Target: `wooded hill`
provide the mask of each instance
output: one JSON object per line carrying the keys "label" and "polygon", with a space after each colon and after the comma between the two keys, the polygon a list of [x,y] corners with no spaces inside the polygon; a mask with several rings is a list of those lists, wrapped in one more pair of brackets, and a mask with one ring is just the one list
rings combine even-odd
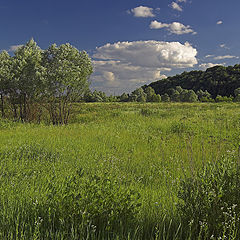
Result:
{"label": "wooded hill", "polygon": [[[155,90],[156,94],[162,95],[168,93],[169,89],[174,88],[174,90],[177,86],[181,86],[184,89],[193,90],[196,92],[199,90],[207,91],[211,94],[214,99],[217,95],[226,96],[234,96],[234,90],[240,87],[240,63],[235,65],[226,67],[222,66],[217,66],[209,68],[205,71],[197,71],[183,72],[182,74],[171,77],[154,82],[149,85],[151,87]],[[146,89],[146,86],[142,87]]]}

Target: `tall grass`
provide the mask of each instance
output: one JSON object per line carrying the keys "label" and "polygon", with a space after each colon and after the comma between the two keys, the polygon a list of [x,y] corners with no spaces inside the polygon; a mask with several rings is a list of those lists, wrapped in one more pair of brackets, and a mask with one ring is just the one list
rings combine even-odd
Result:
{"label": "tall grass", "polygon": [[57,126],[14,123],[4,120],[0,122],[0,239],[7,239],[205,239],[239,239],[238,172],[240,131],[239,105],[235,103],[227,104],[198,103],[194,104],[171,103],[153,104],[121,103],[77,104],[74,107],[75,114],[68,126]]}

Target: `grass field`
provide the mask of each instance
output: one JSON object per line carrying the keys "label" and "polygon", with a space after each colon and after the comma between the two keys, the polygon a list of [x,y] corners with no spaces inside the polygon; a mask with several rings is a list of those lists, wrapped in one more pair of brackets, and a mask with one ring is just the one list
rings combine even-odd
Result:
{"label": "grass field", "polygon": [[239,195],[238,170],[240,135],[240,105],[236,103],[197,103],[193,104],[173,103],[140,104],[136,103],[91,103],[87,104],[76,104],[74,108],[75,114],[68,126],[52,126],[15,123],[5,120],[0,121],[0,239],[239,239]]}

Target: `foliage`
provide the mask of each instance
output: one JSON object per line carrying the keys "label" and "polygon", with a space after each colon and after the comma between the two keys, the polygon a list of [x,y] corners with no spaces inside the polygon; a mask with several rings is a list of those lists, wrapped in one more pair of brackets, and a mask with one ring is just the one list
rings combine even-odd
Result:
{"label": "foliage", "polygon": [[80,52],[69,44],[63,44],[58,47],[54,44],[44,52],[43,59],[43,64],[46,70],[46,79],[47,85],[46,94],[48,102],[48,107],[51,117],[53,124],[67,124],[69,116],[72,102],[76,101],[79,96],[83,95],[88,88],[89,87],[88,80],[92,72],[92,67],[90,59],[85,51]]}
{"label": "foliage", "polygon": [[[31,110],[33,102],[37,102],[44,91],[44,78],[43,80],[44,73],[44,69],[41,64],[42,60],[42,52],[33,39],[32,39],[25,45],[20,47],[15,51],[15,55],[12,60],[12,68],[13,80],[11,84],[11,89],[9,89],[10,102],[12,103],[14,114],[15,119],[19,118],[22,121],[26,121],[31,120]],[[19,116],[16,114],[19,107]],[[8,89],[5,90],[8,91]]]}
{"label": "foliage", "polygon": [[0,88],[1,106],[1,111],[2,117],[5,117],[5,96],[6,96],[8,92],[7,89],[9,89],[9,84],[11,80],[11,63],[9,53],[8,55],[7,51],[2,51],[0,54]]}
{"label": "foliage", "polygon": [[41,50],[33,39],[32,39],[16,50],[13,57],[10,57],[6,51],[1,52],[0,57],[0,85],[1,107],[2,116],[16,120],[21,120],[22,122],[41,121],[41,116],[44,109],[48,109],[52,123],[55,124],[66,124],[68,121],[73,102],[80,98],[89,86],[88,79],[92,72],[92,67],[90,59],[85,51],[80,52],[69,44],[64,44],[58,47],[54,44],[46,50]]}
{"label": "foliage", "polygon": [[233,100],[234,99],[230,96],[231,97],[223,96],[218,95],[215,100],[217,102],[232,102]]}
{"label": "foliage", "polygon": [[182,74],[170,77],[151,83],[149,86],[153,88],[157,94],[162,94],[167,93],[168,89],[173,88],[180,86],[185,89],[192,90],[195,92],[205,89],[204,90],[211,94],[214,99],[219,95],[224,96],[228,96],[234,95],[234,90],[240,87],[240,65],[236,64],[235,66],[227,66],[229,67],[221,66],[216,66],[209,68],[205,71],[197,71],[183,72]]}
{"label": "foliage", "polygon": [[115,96],[111,96],[113,95],[107,96],[104,92],[100,91],[97,91],[95,90],[92,92],[89,90],[85,92],[83,97],[83,101],[88,102],[114,102],[118,101],[117,97]]}
{"label": "foliage", "polygon": [[165,102],[169,102],[170,100],[170,98],[168,94],[166,92],[165,94],[161,96],[162,101]]}
{"label": "foliage", "polygon": [[137,89],[131,93],[130,97],[130,101],[137,102],[146,102],[147,98],[147,95],[142,88],[139,88]]}

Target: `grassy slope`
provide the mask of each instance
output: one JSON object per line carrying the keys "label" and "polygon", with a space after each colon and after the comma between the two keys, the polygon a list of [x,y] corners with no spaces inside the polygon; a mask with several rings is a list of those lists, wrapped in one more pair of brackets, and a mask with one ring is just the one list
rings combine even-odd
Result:
{"label": "grassy slope", "polygon": [[[166,214],[169,219],[176,217],[176,210],[178,186],[180,179],[195,174],[205,161],[217,161],[229,152],[237,151],[239,140],[239,104],[184,104],[172,103],[154,104],[114,103],[112,104],[83,104],[75,106],[76,115],[71,124],[62,127],[11,123],[4,121],[0,121],[0,149],[2,161],[0,162],[1,176],[0,196],[6,200],[1,202],[2,207],[1,216],[11,223],[10,216],[17,216],[24,201],[44,201],[47,193],[49,180],[60,184],[65,177],[69,176],[78,169],[82,168],[87,174],[99,172],[108,174],[115,177],[121,182],[129,181],[132,188],[140,194],[141,206],[137,218],[146,225],[153,226],[161,221]],[[28,148],[30,153],[35,148],[38,155],[35,161],[31,161],[32,156],[25,153]],[[25,148],[23,157],[19,157],[22,153],[21,148]],[[14,155],[18,156],[17,161]]]}

